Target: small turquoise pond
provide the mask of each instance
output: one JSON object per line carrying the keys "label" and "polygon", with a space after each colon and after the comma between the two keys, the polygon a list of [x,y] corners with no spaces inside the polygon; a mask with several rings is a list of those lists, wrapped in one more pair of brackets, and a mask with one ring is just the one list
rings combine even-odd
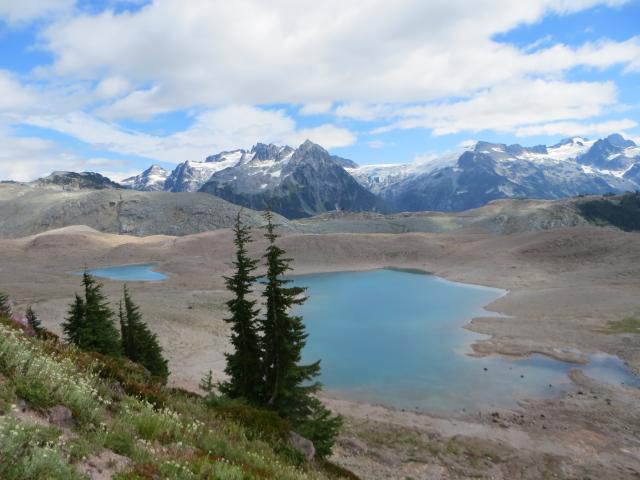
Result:
{"label": "small turquoise pond", "polygon": [[[153,270],[155,264],[134,264],[130,265],[124,265],[93,269],[87,270],[90,274],[96,277],[105,278],[118,281],[159,281],[166,280],[168,277],[164,274]],[[78,274],[82,274],[82,272],[77,272]]]}
{"label": "small turquoise pond", "polygon": [[296,285],[306,286],[309,300],[296,311],[304,317],[309,337],[304,353],[304,361],[322,360],[322,375],[320,379],[327,391],[333,391],[346,398],[407,408],[436,411],[467,410],[515,406],[519,399],[553,397],[572,386],[567,374],[571,368],[580,368],[590,377],[616,384],[624,383],[640,386],[640,380],[630,372],[618,358],[606,355],[589,356],[590,363],[585,366],[560,362],[538,354],[518,361],[497,357],[477,358],[469,356],[471,342],[485,337],[462,328],[474,317],[493,315],[482,308],[506,293],[501,290],[451,282],[434,276],[393,270],[320,274],[291,277]]}

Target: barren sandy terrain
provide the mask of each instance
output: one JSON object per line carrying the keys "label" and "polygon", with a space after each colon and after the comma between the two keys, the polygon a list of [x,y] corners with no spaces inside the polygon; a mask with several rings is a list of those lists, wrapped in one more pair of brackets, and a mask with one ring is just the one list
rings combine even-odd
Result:
{"label": "barren sandy terrain", "polygon": [[[471,233],[341,234],[308,235],[287,233],[281,243],[295,261],[296,273],[364,269],[388,266],[422,269],[452,280],[508,289],[509,293],[487,307],[507,317],[475,318],[468,328],[491,336],[473,346],[476,354],[525,355],[536,351],[562,359],[580,360],[580,353],[605,352],[619,356],[640,371],[640,341],[637,333],[607,333],[609,324],[640,313],[640,235],[605,228],[580,227],[506,235]],[[523,400],[521,407],[513,411],[469,412],[444,418],[327,398],[328,405],[347,416],[347,428],[336,450],[336,460],[367,478],[609,478],[636,478],[640,477],[640,392],[629,388],[600,385],[577,373],[572,375],[577,389],[562,398],[535,402]],[[100,233],[86,227],[69,227],[30,237],[0,240],[0,288],[19,302],[18,311],[30,303],[48,327],[57,332],[80,279],[72,273],[82,268],[157,261],[158,269],[170,275],[168,282],[130,283],[131,292],[171,359],[172,383],[193,389],[209,367],[220,377],[223,368],[227,329],[223,321],[226,295],[221,276],[228,272],[233,249],[228,229],[180,237],[159,236],[133,237]],[[116,302],[122,284],[105,280],[106,291]],[[254,245],[257,255],[263,245]]]}

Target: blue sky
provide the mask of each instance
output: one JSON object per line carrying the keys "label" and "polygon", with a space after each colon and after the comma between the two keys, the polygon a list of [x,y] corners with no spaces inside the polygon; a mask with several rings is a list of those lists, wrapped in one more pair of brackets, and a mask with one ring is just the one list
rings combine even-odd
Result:
{"label": "blue sky", "polygon": [[157,163],[169,168],[185,160],[203,160],[205,156],[226,149],[251,147],[256,141],[296,145],[309,138],[333,152],[361,163],[404,163],[456,150],[467,141],[480,139],[505,143],[552,144],[567,136],[601,137],[618,131],[635,140],[640,139],[640,0],[474,0],[408,0],[403,2],[282,0],[277,2],[197,0],[131,1],[115,0],[25,0],[0,2],[0,179],[29,180],[58,169],[98,171],[119,179]]}

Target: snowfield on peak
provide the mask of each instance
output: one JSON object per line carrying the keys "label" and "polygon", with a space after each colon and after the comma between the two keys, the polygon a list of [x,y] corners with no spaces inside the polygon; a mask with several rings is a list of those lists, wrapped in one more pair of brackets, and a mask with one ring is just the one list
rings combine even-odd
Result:
{"label": "snowfield on peak", "polygon": [[374,193],[378,194],[393,185],[402,182],[408,178],[422,174],[428,173],[438,169],[455,165],[462,151],[459,151],[438,156],[430,156],[426,158],[419,158],[410,163],[404,164],[380,164],[364,165],[352,168],[345,168],[360,184]]}

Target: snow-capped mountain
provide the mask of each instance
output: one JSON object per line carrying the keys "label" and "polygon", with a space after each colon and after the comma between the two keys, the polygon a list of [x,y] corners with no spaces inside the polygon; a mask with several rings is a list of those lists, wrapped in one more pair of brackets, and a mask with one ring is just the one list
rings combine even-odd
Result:
{"label": "snow-capped mountain", "polygon": [[175,192],[193,192],[197,191],[217,172],[235,165],[244,159],[247,153],[244,149],[234,150],[235,151],[224,152],[208,157],[205,162],[187,161],[180,164],[173,170],[167,179],[164,186],[164,190]]}
{"label": "snow-capped mountain", "polygon": [[620,134],[615,134],[594,142],[590,149],[577,157],[578,163],[616,176],[621,177],[635,164],[640,153],[640,148],[637,147],[633,141],[624,139]]}
{"label": "snow-capped mountain", "polygon": [[[208,157],[204,162],[188,161],[179,164],[168,177],[164,186],[164,190],[176,192],[191,192],[198,191],[214,174],[227,168],[234,167],[241,164],[251,164],[254,174],[263,169],[268,169],[272,167],[271,160],[281,160],[294,150],[288,146],[267,145],[259,143],[249,151],[242,149],[222,152]],[[334,161],[344,167],[357,167],[356,162],[336,156],[331,156]]]}
{"label": "snow-capped mountain", "polygon": [[485,142],[477,142],[473,150],[463,153],[453,165],[442,167],[417,175],[409,176],[380,190],[379,195],[397,211],[415,211],[428,210],[455,211],[478,207],[494,199],[520,197],[525,198],[555,199],[582,194],[599,194],[637,189],[638,185],[631,177],[640,161],[638,149],[633,142],[618,135],[612,135],[603,140],[589,141],[579,137],[565,140],[551,147],[542,146],[526,147]]}
{"label": "snow-capped mountain", "polygon": [[157,165],[153,165],[139,175],[122,180],[120,184],[130,189],[145,191],[163,191],[166,180],[170,175],[169,171]]}
{"label": "snow-capped mountain", "polygon": [[377,197],[358,183],[345,169],[342,165],[355,165],[354,163],[331,155],[319,145],[307,141],[295,150],[287,146],[283,147],[272,145],[258,144],[234,166],[215,173],[200,191],[210,193],[235,203],[256,209],[264,209],[268,207],[289,218],[298,218],[333,210],[365,211],[374,210],[386,210],[384,203]]}
{"label": "snow-capped mountain", "polygon": [[358,182],[373,193],[378,195],[395,185],[405,181],[410,178],[423,174],[428,173],[434,170],[455,164],[455,163],[462,151],[458,152],[454,152],[439,156],[433,156],[426,158],[419,159],[411,163],[403,164],[383,164],[348,167],[346,169]]}
{"label": "snow-capped mountain", "polygon": [[480,206],[494,199],[519,197],[553,199],[583,194],[599,194],[640,189],[640,146],[617,134],[595,141],[577,137],[566,139],[552,146],[540,145],[529,147],[480,141],[460,151],[407,164],[368,165],[360,166],[351,161],[330,154],[320,146],[308,141],[296,149],[290,147],[259,143],[249,150],[242,149],[223,152],[207,157],[205,162],[187,161],[177,166],[162,183],[163,173],[152,167],[138,176],[124,181],[129,188],[146,189],[162,186],[165,191],[182,192],[202,191],[213,194],[235,203],[258,209],[270,207],[275,211],[291,218],[313,215],[332,210],[420,211],[425,210],[457,211]]}

